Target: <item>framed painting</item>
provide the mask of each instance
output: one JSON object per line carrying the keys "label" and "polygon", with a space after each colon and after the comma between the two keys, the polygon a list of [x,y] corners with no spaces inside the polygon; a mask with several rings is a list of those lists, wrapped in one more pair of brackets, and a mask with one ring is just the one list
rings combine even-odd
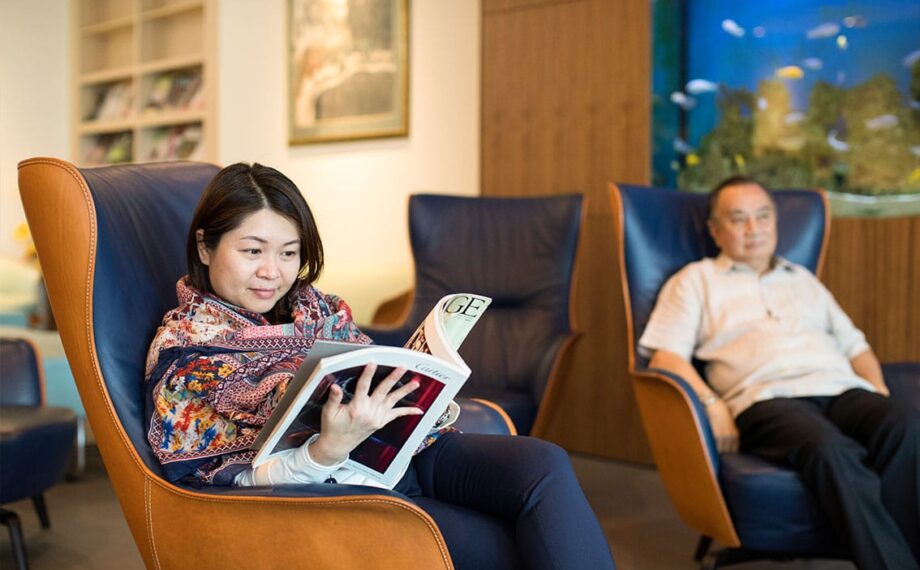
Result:
{"label": "framed painting", "polygon": [[288,10],[289,144],[309,144],[334,141],[408,136],[408,0],[287,0]]}

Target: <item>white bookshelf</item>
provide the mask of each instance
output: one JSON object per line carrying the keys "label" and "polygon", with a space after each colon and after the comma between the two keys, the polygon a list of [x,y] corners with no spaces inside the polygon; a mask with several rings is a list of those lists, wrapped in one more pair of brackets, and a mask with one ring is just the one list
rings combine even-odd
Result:
{"label": "white bookshelf", "polygon": [[216,161],[216,55],[215,0],[72,0],[74,5],[72,28],[72,106],[72,146],[75,162],[84,166],[129,162],[182,159]]}

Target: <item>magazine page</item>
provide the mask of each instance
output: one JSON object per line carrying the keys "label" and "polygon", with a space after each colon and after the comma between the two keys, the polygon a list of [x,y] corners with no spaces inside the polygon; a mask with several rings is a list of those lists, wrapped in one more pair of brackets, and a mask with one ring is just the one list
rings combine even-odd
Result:
{"label": "magazine page", "polygon": [[[301,446],[312,435],[319,432],[321,423],[321,410],[327,399],[329,389],[333,383],[340,385],[345,393],[344,404],[350,400],[357,380],[368,362],[376,362],[378,368],[372,380],[371,390],[397,366],[407,367],[407,372],[397,383],[397,387],[413,380],[419,382],[419,387],[400,401],[396,406],[414,406],[423,410],[424,414],[397,418],[376,432],[352,451],[345,465],[352,470],[363,474],[389,487],[394,486],[415,451],[469,375],[469,371],[453,365],[449,362],[423,353],[392,347],[361,346],[361,349],[321,359],[310,375],[306,383],[280,417],[254,459],[253,466],[257,466],[276,453]],[[262,432],[270,432],[266,425]]]}
{"label": "magazine page", "polygon": [[[294,377],[290,382],[281,401],[277,404],[275,411],[286,410],[292,406],[319,363],[324,357],[335,356],[347,352],[369,348],[369,345],[359,344],[337,341],[316,340]],[[273,413],[266,422],[250,449],[259,450],[271,436],[274,429],[282,420],[283,413]]]}
{"label": "magazine page", "polygon": [[444,296],[439,301],[407,342],[405,347],[446,359],[461,367],[468,369],[457,351],[468,334],[491,302],[491,298],[474,294],[461,293]]}

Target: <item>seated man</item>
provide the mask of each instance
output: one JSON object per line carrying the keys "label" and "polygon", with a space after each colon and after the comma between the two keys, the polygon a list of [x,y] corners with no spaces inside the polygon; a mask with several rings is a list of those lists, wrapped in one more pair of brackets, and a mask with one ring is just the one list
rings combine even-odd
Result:
{"label": "seated man", "polygon": [[[798,470],[860,569],[918,568],[920,561],[920,412],[889,397],[879,364],[864,337],[837,304],[827,289],[806,269],[774,255],[777,242],[776,213],[771,195],[754,180],[736,176],[720,184],[711,194],[708,227],[721,255],[689,264],[673,276],[662,289],[646,330],[640,340],[640,350],[652,357],[649,366],[676,373],[687,380],[705,406],[720,453],[740,450]],[[689,362],[693,356],[705,363],[708,385]]]}

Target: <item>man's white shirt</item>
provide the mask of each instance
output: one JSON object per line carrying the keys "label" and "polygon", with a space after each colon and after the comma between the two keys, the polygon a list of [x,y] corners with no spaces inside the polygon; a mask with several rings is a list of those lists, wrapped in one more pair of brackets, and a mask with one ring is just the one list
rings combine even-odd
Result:
{"label": "man's white shirt", "polygon": [[856,328],[825,287],[805,268],[778,257],[769,271],[760,276],[747,265],[735,263],[724,254],[689,264],[669,279],[661,291],[649,322],[639,342],[641,355],[649,356],[656,350],[668,350],[690,361],[693,356],[705,362],[707,383],[724,399],[735,417],[756,401],[780,397],[832,396],[853,388],[875,391],[874,386],[854,373],[849,360],[870,348],[862,332]]}

